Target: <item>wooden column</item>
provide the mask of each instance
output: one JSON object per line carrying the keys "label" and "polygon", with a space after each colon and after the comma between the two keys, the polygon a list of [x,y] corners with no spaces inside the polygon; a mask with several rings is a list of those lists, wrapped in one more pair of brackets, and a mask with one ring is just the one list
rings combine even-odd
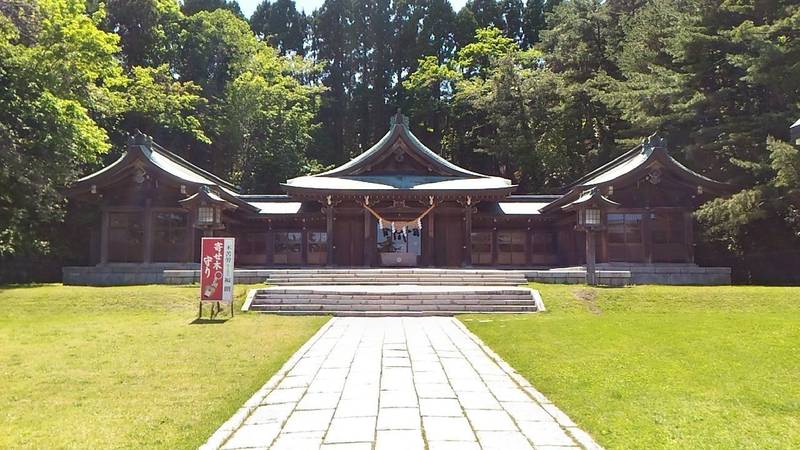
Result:
{"label": "wooden column", "polygon": [[301,259],[303,267],[308,265],[308,231],[305,223],[305,219],[301,219],[302,224],[301,233]]}
{"label": "wooden column", "polygon": [[596,232],[591,230],[586,230],[586,283],[589,285],[597,285],[596,274],[595,260],[596,258],[596,251],[595,236]]}
{"label": "wooden column", "polygon": [[471,256],[471,243],[472,221],[472,204],[467,204],[465,208],[465,234],[464,238],[463,259],[463,264],[468,267],[472,265]]}
{"label": "wooden column", "polygon": [[102,210],[101,213],[100,245],[100,264],[104,264],[108,263],[109,230],[109,219],[107,210]]}
{"label": "wooden column", "polygon": [[525,261],[527,267],[532,266],[532,262],[533,254],[532,256],[533,246],[533,235],[531,225],[531,220],[528,218],[527,223],[525,245],[526,256]]}
{"label": "wooden column", "polygon": [[435,220],[435,211],[431,211],[428,215],[428,225],[427,229],[428,243],[426,250],[426,260],[428,266],[435,266],[436,263],[435,258],[435,232],[434,228]]}
{"label": "wooden column", "polygon": [[265,264],[270,266],[274,265],[274,248],[275,242],[274,232],[272,228],[271,220],[268,220],[266,235],[265,252]]}
{"label": "wooden column", "polygon": [[652,255],[652,244],[651,221],[650,217],[653,211],[647,208],[642,215],[642,222],[641,226],[642,230],[642,239],[644,254],[644,259],[647,264],[652,263],[653,258]]}
{"label": "wooden column", "polygon": [[[196,239],[195,238],[195,234],[196,230],[192,216],[197,214],[192,214],[192,212],[187,212],[187,227],[186,231],[187,235],[187,243],[185,251],[186,257],[186,262],[195,262],[194,248]],[[196,259],[199,260],[199,255]]]}
{"label": "wooden column", "polygon": [[327,265],[331,267],[334,263],[335,244],[333,236],[334,215],[333,206],[329,204],[325,207],[326,221],[326,236],[328,248],[327,255]]}
{"label": "wooden column", "polygon": [[494,267],[498,262],[498,232],[497,227],[496,220],[493,220],[491,235],[491,259],[492,257],[491,263]]}
{"label": "wooden column", "polygon": [[148,198],[145,202],[144,215],[144,238],[143,261],[144,263],[148,263],[152,262],[153,234],[153,223],[152,216],[151,199]]}
{"label": "wooden column", "polygon": [[372,239],[373,233],[377,232],[373,222],[371,213],[365,208],[364,211],[364,236],[365,242],[363,250],[363,265],[367,267],[372,266],[372,255],[376,248],[376,240]]}

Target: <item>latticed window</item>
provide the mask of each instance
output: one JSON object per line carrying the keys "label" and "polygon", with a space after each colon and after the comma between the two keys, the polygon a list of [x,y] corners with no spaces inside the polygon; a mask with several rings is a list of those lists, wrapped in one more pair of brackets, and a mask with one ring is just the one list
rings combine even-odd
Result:
{"label": "latticed window", "polygon": [[152,249],[153,261],[160,262],[182,262],[188,259],[188,214],[184,212],[154,212],[152,219],[153,234]]}
{"label": "latticed window", "polygon": [[642,228],[643,214],[639,213],[610,213],[607,217],[607,227],[608,259],[614,261],[641,261],[644,257],[643,233]]}
{"label": "latticed window", "polygon": [[327,258],[327,253],[328,249],[327,242],[327,232],[322,232],[312,231],[308,233],[307,251],[308,255],[308,264],[321,265],[326,264]]}
{"label": "latticed window", "polygon": [[215,223],[215,208],[208,206],[202,206],[198,208],[198,222],[201,224],[211,224]]}
{"label": "latticed window", "polygon": [[498,257],[497,264],[510,265],[523,265],[526,263],[525,242],[526,235],[525,231],[498,231],[497,235]]}
{"label": "latticed window", "polygon": [[273,260],[275,264],[294,265],[298,265],[302,264],[302,232],[291,232],[279,231],[275,232],[274,247],[274,255]]}
{"label": "latticed window", "polygon": [[582,211],[583,215],[583,224],[592,226],[593,225],[601,225],[601,210],[594,208],[589,208]]}
{"label": "latticed window", "polygon": [[492,262],[492,236],[491,231],[473,231],[471,234],[471,256],[472,264],[480,265],[491,264]]}

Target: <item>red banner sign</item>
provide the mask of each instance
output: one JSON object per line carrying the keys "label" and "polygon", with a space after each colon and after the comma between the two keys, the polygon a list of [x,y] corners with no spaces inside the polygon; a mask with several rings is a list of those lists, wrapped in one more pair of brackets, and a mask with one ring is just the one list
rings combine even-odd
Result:
{"label": "red banner sign", "polygon": [[233,297],[234,257],[234,238],[215,238],[202,238],[201,253],[201,266],[200,279],[201,301],[219,301],[230,303]]}

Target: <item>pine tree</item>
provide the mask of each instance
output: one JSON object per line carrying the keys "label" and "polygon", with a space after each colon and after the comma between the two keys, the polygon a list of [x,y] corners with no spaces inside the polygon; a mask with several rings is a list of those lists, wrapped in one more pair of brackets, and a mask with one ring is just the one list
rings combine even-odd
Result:
{"label": "pine tree", "polygon": [[540,42],[540,32],[545,29],[545,0],[527,0],[523,14],[523,46],[527,49]]}
{"label": "pine tree", "polygon": [[294,0],[277,0],[273,3],[269,0],[264,0],[257,7],[249,21],[251,28],[256,35],[278,49],[282,55],[289,53],[304,55],[305,51],[306,37],[308,33],[308,19],[303,13],[297,12]]}

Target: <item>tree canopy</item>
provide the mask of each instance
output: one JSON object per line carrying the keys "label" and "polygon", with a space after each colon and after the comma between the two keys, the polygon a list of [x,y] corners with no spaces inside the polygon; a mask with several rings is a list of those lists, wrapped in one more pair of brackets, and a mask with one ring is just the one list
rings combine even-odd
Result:
{"label": "tree canopy", "polygon": [[240,184],[245,192],[277,192],[283,179],[348,160],[375,142],[398,107],[408,113],[413,131],[428,145],[470,169],[511,178],[527,192],[551,193],[589,169],[608,161],[656,130],[667,137],[673,156],[704,174],[736,186],[739,193],[705,204],[696,215],[715,251],[742,261],[800,246],[800,218],[797,147],[788,143],[788,126],[800,116],[800,10],[797,1],[619,0],[472,0],[456,12],[447,0],[327,0],[316,11],[299,11],[293,0],[263,0],[248,20],[234,0],[107,0],[10,0],[0,3],[0,255],[48,252],[65,212],[65,188],[80,175],[97,168],[120,154],[126,133],[139,129],[198,165]]}

